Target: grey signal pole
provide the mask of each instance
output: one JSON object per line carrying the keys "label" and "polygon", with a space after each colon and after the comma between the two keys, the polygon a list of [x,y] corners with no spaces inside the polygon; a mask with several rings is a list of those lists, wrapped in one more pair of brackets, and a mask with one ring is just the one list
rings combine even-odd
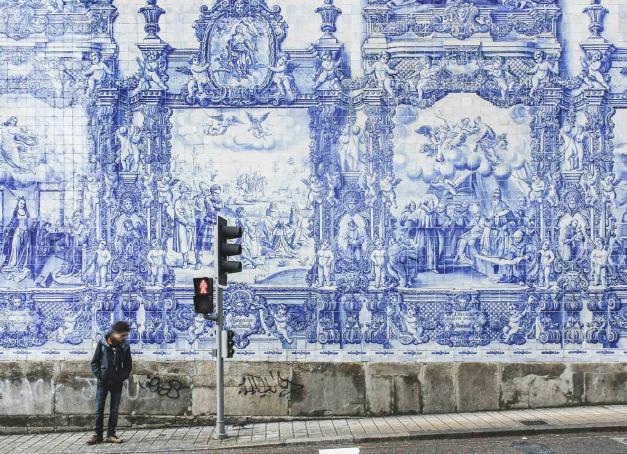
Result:
{"label": "grey signal pole", "polygon": [[[223,338],[223,289],[219,282],[219,277],[216,273],[216,289],[217,303],[216,314],[217,314],[215,327],[216,331],[216,418],[215,437],[219,439],[224,439],[227,437],[225,428],[224,407],[224,381]],[[219,228],[218,215],[216,215],[216,220],[214,229],[214,239],[215,269],[217,274],[219,268],[220,259],[219,252]]]}
{"label": "grey signal pole", "polygon": [[216,438],[223,439],[227,437],[225,428],[224,407],[224,372],[223,347],[223,288],[218,284],[217,287],[217,310],[216,339],[217,343],[216,347],[216,398],[217,402],[216,409]]}
{"label": "grey signal pole", "polygon": [[216,314],[215,318],[216,322],[216,396],[217,403],[216,408],[216,423],[215,432],[218,439],[226,438],[224,407],[224,356],[228,357],[228,353],[223,352],[225,337],[224,331],[223,292],[227,285],[228,281],[227,277],[228,273],[242,272],[242,263],[238,261],[229,262],[226,258],[235,255],[241,255],[241,245],[227,244],[226,240],[241,238],[243,233],[240,227],[229,227],[227,221],[217,214],[215,228],[215,266],[217,286],[216,285],[217,301]]}

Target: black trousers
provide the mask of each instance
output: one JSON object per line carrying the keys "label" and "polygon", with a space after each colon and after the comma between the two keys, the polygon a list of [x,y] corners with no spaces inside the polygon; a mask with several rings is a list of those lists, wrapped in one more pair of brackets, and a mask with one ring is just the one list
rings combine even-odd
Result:
{"label": "black trousers", "polygon": [[107,395],[110,394],[110,407],[108,425],[107,436],[114,436],[116,430],[118,418],[118,412],[122,394],[123,382],[113,383],[104,383],[98,379],[96,394],[96,416],[95,433],[100,437],[104,436],[103,435],[104,412]]}

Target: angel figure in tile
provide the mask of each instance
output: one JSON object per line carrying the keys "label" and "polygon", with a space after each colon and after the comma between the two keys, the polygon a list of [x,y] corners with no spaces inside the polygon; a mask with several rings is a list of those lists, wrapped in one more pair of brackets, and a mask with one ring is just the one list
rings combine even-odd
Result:
{"label": "angel figure in tile", "polygon": [[377,83],[379,89],[381,89],[387,96],[394,97],[395,95],[394,89],[395,83],[394,77],[400,73],[397,70],[393,69],[390,63],[391,59],[391,54],[385,51],[380,53],[376,62],[366,71],[365,75],[373,75]]}

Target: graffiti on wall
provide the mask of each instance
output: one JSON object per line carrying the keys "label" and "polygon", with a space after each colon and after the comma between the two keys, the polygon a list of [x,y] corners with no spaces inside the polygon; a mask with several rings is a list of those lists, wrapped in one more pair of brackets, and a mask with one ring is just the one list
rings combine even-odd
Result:
{"label": "graffiti on wall", "polygon": [[[192,23],[175,25],[196,44],[181,49],[164,41],[159,19],[168,12],[153,0],[137,6],[145,27],[131,71],[122,71],[121,49],[128,34],[117,34],[119,10],[112,0],[70,1],[21,3],[17,9],[0,3],[0,9],[11,18],[0,30],[0,180],[2,264],[0,270],[0,344],[8,350],[0,359],[19,354],[85,354],[115,319],[129,319],[134,330],[130,339],[137,354],[158,358],[210,356],[214,343],[213,323],[193,314],[189,296],[192,277],[212,272],[215,216],[220,213],[242,228],[243,272],[225,293],[226,324],[236,332],[237,358],[275,360],[437,360],[454,356],[462,359],[598,355],[607,361],[623,359],[627,330],[624,141],[619,128],[627,103],[621,89],[625,68],[616,47],[604,37],[605,6],[595,1],[580,13],[589,21],[589,35],[580,36],[581,70],[573,73],[564,62],[564,39],[557,29],[567,26],[558,1],[367,1],[360,14],[366,32],[359,44],[340,40],[341,9],[330,0],[305,12],[321,21],[319,39],[297,49],[286,44],[290,28],[279,7],[265,1],[230,0],[203,5]],[[360,47],[361,63],[356,67],[348,45]],[[155,392],[179,392],[158,383],[146,385]],[[32,48],[27,38],[49,43]]]}

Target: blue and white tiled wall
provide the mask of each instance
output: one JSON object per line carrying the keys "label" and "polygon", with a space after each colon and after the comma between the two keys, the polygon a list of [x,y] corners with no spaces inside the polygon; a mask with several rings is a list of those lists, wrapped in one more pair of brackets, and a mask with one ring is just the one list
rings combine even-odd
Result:
{"label": "blue and white tiled wall", "polygon": [[128,0],[0,0],[0,183],[2,263],[0,277],[0,360],[85,358],[113,320],[130,319],[134,352],[150,359],[208,358],[214,343],[212,323],[194,315],[191,304],[191,278],[212,273],[212,236],[216,212],[243,227],[244,272],[234,277],[225,297],[227,325],[236,331],[237,359],[264,360],[412,361],[625,361],[627,354],[627,225],[625,180],[627,157],[627,33],[620,25],[627,15],[627,4],[621,1],[493,0],[319,0],[319,4],[294,0]]}

